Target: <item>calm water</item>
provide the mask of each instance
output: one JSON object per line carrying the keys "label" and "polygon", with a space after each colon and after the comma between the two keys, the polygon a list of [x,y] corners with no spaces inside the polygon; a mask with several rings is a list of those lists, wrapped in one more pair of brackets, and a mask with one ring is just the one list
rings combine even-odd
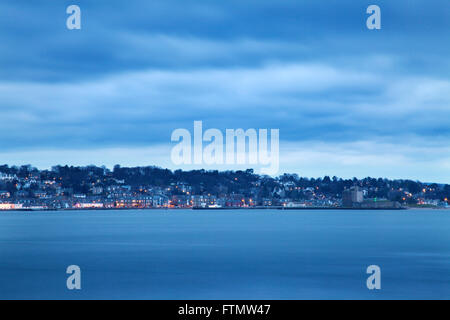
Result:
{"label": "calm water", "polygon": [[[0,299],[94,299],[347,299],[450,299],[450,210],[366,211],[314,211],[236,210],[230,211],[149,210],[145,211],[105,211],[0,213]],[[66,267],[73,264],[80,265],[82,272],[82,291],[70,291],[66,289]],[[366,287],[366,267],[373,264],[380,265],[382,274],[381,291],[369,291]]]}

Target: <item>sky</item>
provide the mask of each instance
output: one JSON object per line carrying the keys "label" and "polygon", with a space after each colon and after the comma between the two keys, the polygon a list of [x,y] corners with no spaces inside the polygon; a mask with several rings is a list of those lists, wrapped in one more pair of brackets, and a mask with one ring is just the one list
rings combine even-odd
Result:
{"label": "sky", "polygon": [[[0,162],[12,165],[31,164],[40,168],[48,168],[55,164],[123,166],[156,165],[173,169],[180,167],[171,162],[171,133],[179,127],[193,131],[193,121],[202,120],[204,129],[280,129],[280,173],[296,173],[302,176],[379,177],[410,179],[428,182],[450,183],[450,7],[448,0],[368,1],[235,0],[219,1],[206,0],[48,1],[3,0],[0,5]],[[370,30],[366,28],[367,6],[375,4],[381,8],[381,30]],[[81,8],[81,30],[68,30],[66,8],[73,3]],[[185,166],[180,168],[237,169],[231,166]]]}

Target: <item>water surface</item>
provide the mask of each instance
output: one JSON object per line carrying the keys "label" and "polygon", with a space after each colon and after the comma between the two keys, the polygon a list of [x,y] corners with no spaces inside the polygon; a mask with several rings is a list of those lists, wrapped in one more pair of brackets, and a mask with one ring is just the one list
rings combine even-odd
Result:
{"label": "water surface", "polygon": [[[0,212],[0,299],[450,299],[450,210],[370,211],[303,210],[299,211],[257,210],[195,211],[189,210],[124,210],[116,211],[12,212]],[[70,292],[66,287],[66,267],[74,264],[80,266],[82,273],[82,290]],[[368,290],[366,286],[366,267],[373,264],[380,266],[382,275],[381,290]]]}

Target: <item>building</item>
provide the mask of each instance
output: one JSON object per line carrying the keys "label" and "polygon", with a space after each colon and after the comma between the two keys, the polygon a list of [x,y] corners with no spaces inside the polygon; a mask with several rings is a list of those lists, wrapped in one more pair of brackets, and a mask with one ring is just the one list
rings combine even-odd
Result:
{"label": "building", "polygon": [[3,190],[1,190],[0,193],[0,198],[9,198],[11,196],[10,192]]}
{"label": "building", "polygon": [[215,196],[207,195],[195,195],[191,196],[191,202],[193,207],[206,207],[213,206],[217,204],[217,199]]}
{"label": "building", "polygon": [[95,186],[90,189],[93,195],[101,195],[103,192],[103,187],[99,186]]}
{"label": "building", "polygon": [[342,196],[342,205],[345,207],[351,207],[358,206],[364,201],[363,192],[359,186],[355,186],[348,189],[344,190]]}
{"label": "building", "polygon": [[46,198],[47,196],[47,192],[46,192],[42,190],[38,190],[33,193],[36,198]]}

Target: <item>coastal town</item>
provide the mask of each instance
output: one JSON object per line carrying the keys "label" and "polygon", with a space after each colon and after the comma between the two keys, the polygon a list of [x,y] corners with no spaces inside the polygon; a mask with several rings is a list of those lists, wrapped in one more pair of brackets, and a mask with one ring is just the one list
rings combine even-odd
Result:
{"label": "coastal town", "polygon": [[0,169],[0,210],[55,210],[184,208],[212,209],[217,208],[284,208],[288,209],[317,208],[395,209],[408,207],[425,208],[448,208],[450,203],[450,184],[425,183],[409,180],[392,180],[380,178],[346,179],[326,176],[322,178],[304,178],[294,174],[286,174],[276,177],[257,175],[250,169],[243,171],[211,171],[201,170],[187,171],[177,170],[173,171],[152,166],[128,168],[117,165],[111,170],[105,167],[89,166],[82,167],[56,166],[48,170],[38,170],[30,165],[22,166],[12,166],[2,165]]}

